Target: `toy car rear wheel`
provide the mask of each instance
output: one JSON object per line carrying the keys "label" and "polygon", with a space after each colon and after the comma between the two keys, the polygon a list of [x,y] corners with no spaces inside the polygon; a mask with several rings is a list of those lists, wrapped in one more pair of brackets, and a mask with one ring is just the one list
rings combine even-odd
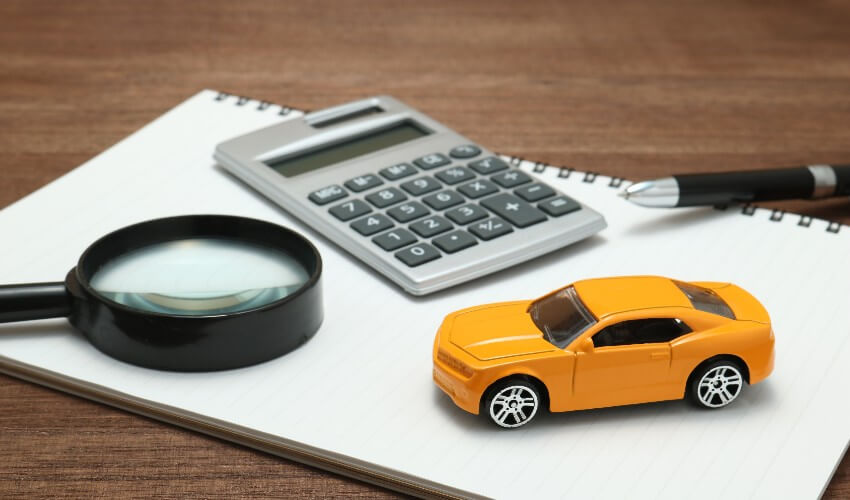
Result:
{"label": "toy car rear wheel", "polygon": [[521,379],[508,379],[496,383],[489,390],[484,407],[487,417],[496,425],[503,428],[518,428],[530,422],[536,416],[541,404],[541,396],[539,391],[532,382]]}
{"label": "toy car rear wheel", "polygon": [[732,403],[742,392],[745,382],[742,369],[736,362],[729,360],[718,360],[703,367],[692,377],[689,395],[692,402],[701,407],[711,409],[722,408]]}

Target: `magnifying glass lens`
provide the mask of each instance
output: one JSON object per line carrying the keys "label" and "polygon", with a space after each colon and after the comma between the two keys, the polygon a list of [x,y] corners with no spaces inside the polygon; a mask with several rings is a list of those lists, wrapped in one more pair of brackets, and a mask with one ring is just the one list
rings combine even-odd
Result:
{"label": "magnifying glass lens", "polygon": [[310,278],[309,273],[296,259],[284,252],[259,245],[221,238],[186,238],[149,245],[123,254],[109,261],[94,273],[90,281],[91,287],[101,296],[129,307],[148,312],[191,316],[235,313],[260,307],[278,300],[300,289]]}

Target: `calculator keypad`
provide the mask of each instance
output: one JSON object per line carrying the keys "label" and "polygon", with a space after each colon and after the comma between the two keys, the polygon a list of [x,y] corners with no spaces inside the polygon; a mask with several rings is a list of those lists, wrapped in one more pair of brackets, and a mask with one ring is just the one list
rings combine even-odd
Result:
{"label": "calculator keypad", "polygon": [[[543,183],[536,182],[528,175],[493,156],[470,161],[464,165],[452,164],[452,159],[468,159],[481,155],[480,147],[471,144],[454,147],[446,154],[437,152],[414,159],[409,163],[400,163],[380,169],[377,174],[364,174],[345,181],[342,185],[331,185],[308,194],[314,204],[323,205],[349,196],[349,192],[363,194],[332,206],[327,211],[341,222],[347,222],[354,231],[371,239],[376,246],[392,254],[407,266],[415,267],[440,258],[442,253],[453,254],[522,229],[545,221],[550,217],[559,217],[580,209],[581,205]],[[435,170],[429,175],[422,175],[422,170]]]}

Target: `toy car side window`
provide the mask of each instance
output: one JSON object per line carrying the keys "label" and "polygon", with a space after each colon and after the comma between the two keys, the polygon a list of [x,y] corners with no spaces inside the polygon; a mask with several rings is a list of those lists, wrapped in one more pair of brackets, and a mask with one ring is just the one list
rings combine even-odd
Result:
{"label": "toy car side window", "polygon": [[625,321],[607,327],[595,334],[592,338],[595,347],[617,346],[624,345],[667,342],[692,331],[684,322],[677,318],[651,318],[645,319]]}

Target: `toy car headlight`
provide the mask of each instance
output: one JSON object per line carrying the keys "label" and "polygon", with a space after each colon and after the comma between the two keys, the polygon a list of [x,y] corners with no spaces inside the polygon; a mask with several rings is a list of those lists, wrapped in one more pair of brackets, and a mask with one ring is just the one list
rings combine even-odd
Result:
{"label": "toy car headlight", "polygon": [[440,362],[467,378],[471,377],[474,373],[473,369],[461,361],[447,353],[445,350],[439,348],[437,357]]}

